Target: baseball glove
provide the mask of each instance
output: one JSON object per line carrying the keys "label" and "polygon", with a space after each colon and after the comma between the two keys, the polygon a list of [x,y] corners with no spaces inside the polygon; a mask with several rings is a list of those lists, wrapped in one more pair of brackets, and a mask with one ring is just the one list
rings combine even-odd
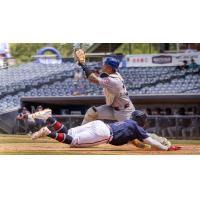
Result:
{"label": "baseball glove", "polygon": [[85,53],[82,49],[75,49],[74,52],[74,58],[78,65],[84,65],[85,63],[86,58]]}

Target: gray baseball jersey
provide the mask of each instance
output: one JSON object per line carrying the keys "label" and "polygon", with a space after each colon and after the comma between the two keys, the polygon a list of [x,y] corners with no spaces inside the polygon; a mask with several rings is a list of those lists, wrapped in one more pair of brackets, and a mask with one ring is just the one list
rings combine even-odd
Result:
{"label": "gray baseball jersey", "polygon": [[123,82],[123,79],[119,73],[114,73],[116,74],[111,74],[107,77],[103,78],[97,78],[99,79],[99,83],[103,88],[103,92],[105,96],[106,100],[106,105],[108,105],[114,107],[119,107],[119,109],[124,109],[124,106],[127,104],[132,104],[128,95],[128,93],[125,86]]}
{"label": "gray baseball jersey", "polygon": [[121,121],[127,119],[129,119],[132,113],[135,109],[128,95],[128,93],[125,86],[123,82],[123,79],[119,73],[113,73],[115,74],[111,74],[107,77],[103,78],[98,77],[99,83],[103,88],[103,92],[105,96],[106,100],[106,105],[101,106],[97,107],[98,117],[98,119],[107,119]]}

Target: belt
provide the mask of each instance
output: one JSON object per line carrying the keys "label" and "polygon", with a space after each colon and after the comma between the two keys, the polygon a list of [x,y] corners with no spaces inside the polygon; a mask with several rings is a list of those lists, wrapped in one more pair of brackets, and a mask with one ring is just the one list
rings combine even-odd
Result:
{"label": "belt", "polygon": [[[130,106],[128,102],[127,104],[124,105],[124,109],[129,107]],[[120,111],[120,108],[118,107],[113,107],[114,110],[119,111]],[[121,110],[122,110],[122,109],[121,108]]]}
{"label": "belt", "polygon": [[110,131],[110,136],[108,140],[108,143],[112,141],[113,137],[113,132],[111,128],[108,124],[106,124]]}

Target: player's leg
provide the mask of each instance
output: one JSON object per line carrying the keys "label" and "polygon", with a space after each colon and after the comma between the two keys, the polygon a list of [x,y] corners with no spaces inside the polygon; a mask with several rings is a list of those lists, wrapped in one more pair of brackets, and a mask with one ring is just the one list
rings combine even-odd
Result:
{"label": "player's leg", "polygon": [[45,109],[42,111],[37,112],[27,117],[31,117],[34,119],[40,119],[45,121],[50,127],[51,128],[47,127],[41,128],[40,130],[36,132],[32,135],[32,139],[35,139],[46,136],[50,137],[60,142],[66,143],[71,145],[72,137],[68,135],[68,131],[66,127],[61,123],[57,121],[57,120],[52,117],[52,113],[51,109]]}
{"label": "player's leg", "polygon": [[71,145],[71,147],[89,147],[94,146],[105,143],[108,143],[111,138],[110,130],[107,125],[103,122],[99,120],[95,120],[95,121],[87,123],[87,124],[76,127],[69,130],[68,133],[73,139]]}
{"label": "player's leg", "polygon": [[[61,123],[51,117],[50,117],[46,120],[50,124],[51,128],[47,127],[44,127],[37,132],[36,132],[32,135],[32,139],[36,139],[42,137],[47,136],[56,140],[63,143],[70,144],[71,147],[86,147],[95,146],[100,144],[109,142],[111,138],[110,131],[106,124],[99,120],[88,123],[84,125],[80,126],[67,130],[65,126]],[[50,130],[53,129],[53,131]]]}
{"label": "player's leg", "polygon": [[135,108],[133,105],[130,105],[130,107],[128,107],[122,110],[115,110],[113,107],[113,111],[114,119],[118,121],[122,121],[130,119],[133,112],[134,112]]}
{"label": "player's leg", "polygon": [[46,120],[49,125],[49,127],[44,127],[40,129],[40,130],[36,132],[32,135],[32,139],[35,139],[47,136],[56,140],[60,142],[66,143],[67,144],[71,144],[72,140],[72,137],[68,135],[68,131],[66,127],[61,123],[59,122],[55,119],[51,117],[48,117]]}
{"label": "player's leg", "polygon": [[98,116],[97,110],[95,106],[91,107],[90,107],[85,114],[84,118],[82,122],[82,126],[83,125],[89,122],[96,120]]}
{"label": "player's leg", "polygon": [[114,114],[113,112],[113,108],[111,106],[105,105],[101,105],[103,106],[97,106],[99,107],[92,106],[94,107],[89,108],[84,117],[84,119],[82,123],[82,125],[95,120],[100,119],[115,120]]}

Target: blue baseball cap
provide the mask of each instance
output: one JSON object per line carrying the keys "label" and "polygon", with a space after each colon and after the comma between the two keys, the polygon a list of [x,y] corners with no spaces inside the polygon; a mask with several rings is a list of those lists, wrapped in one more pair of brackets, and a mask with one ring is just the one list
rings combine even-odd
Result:
{"label": "blue baseball cap", "polygon": [[107,57],[105,60],[104,64],[107,65],[113,69],[116,70],[118,69],[120,63],[119,60],[118,60],[115,58],[111,57]]}

